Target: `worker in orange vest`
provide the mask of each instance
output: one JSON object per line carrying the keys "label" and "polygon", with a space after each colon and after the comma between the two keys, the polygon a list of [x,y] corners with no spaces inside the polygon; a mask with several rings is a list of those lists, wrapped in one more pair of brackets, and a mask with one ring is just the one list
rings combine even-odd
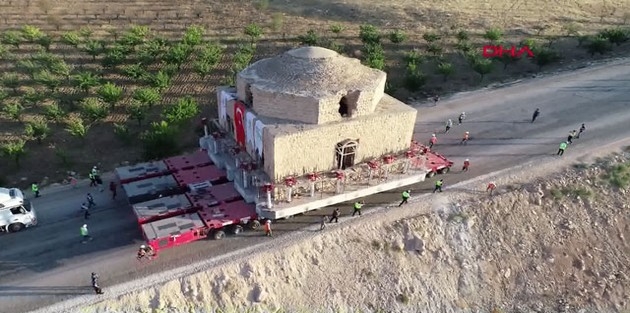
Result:
{"label": "worker in orange vest", "polygon": [[467,144],[467,143],[469,139],[469,133],[470,132],[466,131],[462,140],[460,144]]}
{"label": "worker in orange vest", "polygon": [[490,182],[487,187],[487,193],[489,190],[490,195],[492,195],[494,190],[496,189],[496,184],[494,182]]}
{"label": "worker in orange vest", "polygon": [[468,171],[469,167],[470,164],[469,159],[465,159],[465,162],[464,160],[462,171],[464,171],[464,172]]}
{"label": "worker in orange vest", "polygon": [[429,142],[429,148],[432,149],[432,148],[437,142],[437,138],[435,134],[432,134],[432,136]]}
{"label": "worker in orange vest", "polygon": [[271,225],[271,221],[269,220],[268,219],[265,223],[264,228],[266,236],[267,236],[271,237],[272,235]]}

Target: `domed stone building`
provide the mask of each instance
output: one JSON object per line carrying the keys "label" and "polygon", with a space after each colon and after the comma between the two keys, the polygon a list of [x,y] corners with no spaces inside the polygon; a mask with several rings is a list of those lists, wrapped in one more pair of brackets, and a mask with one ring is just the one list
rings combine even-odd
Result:
{"label": "domed stone building", "polygon": [[334,51],[318,47],[300,47],[271,58],[264,59],[252,64],[237,75],[236,91],[220,87],[218,91],[220,125],[242,146],[263,165],[264,172],[274,181],[281,181],[288,176],[301,176],[307,173],[349,168],[355,165],[387,154],[405,151],[410,147],[417,113],[415,109],[384,93],[387,73],[362,65],[359,60],[343,56]]}

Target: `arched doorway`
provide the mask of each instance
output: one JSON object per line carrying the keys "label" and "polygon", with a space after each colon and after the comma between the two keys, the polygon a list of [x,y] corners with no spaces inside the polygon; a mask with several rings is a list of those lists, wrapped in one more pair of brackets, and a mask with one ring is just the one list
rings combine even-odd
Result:
{"label": "arched doorway", "polygon": [[349,168],[355,165],[355,159],[356,153],[358,146],[358,141],[354,140],[347,139],[336,144],[336,163],[337,169],[344,169]]}
{"label": "arched doorway", "polygon": [[342,97],[339,103],[339,107],[338,112],[341,116],[342,117],[348,117],[350,113],[350,109],[347,97],[345,96],[343,97]]}

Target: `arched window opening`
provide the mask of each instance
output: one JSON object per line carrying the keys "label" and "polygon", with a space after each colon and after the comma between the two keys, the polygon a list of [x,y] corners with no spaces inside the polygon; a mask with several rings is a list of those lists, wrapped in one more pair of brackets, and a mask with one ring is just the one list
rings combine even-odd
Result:
{"label": "arched window opening", "polygon": [[345,170],[346,169],[355,166],[355,158],[358,146],[358,141],[348,139],[343,141],[336,144],[336,163],[337,169]]}
{"label": "arched window opening", "polygon": [[339,107],[338,112],[341,116],[342,117],[349,117],[349,107],[348,100],[346,96],[343,96],[340,101],[339,103]]}

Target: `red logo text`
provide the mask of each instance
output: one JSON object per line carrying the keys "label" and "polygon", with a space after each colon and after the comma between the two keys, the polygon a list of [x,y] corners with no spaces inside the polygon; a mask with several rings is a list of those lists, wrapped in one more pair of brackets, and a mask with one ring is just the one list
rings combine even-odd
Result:
{"label": "red logo text", "polygon": [[535,56],[528,46],[524,46],[519,48],[512,46],[508,48],[500,45],[496,46],[492,45],[483,46],[482,56],[486,58],[502,57],[505,55],[515,58],[521,57],[523,54],[527,54],[527,57],[532,58]]}

